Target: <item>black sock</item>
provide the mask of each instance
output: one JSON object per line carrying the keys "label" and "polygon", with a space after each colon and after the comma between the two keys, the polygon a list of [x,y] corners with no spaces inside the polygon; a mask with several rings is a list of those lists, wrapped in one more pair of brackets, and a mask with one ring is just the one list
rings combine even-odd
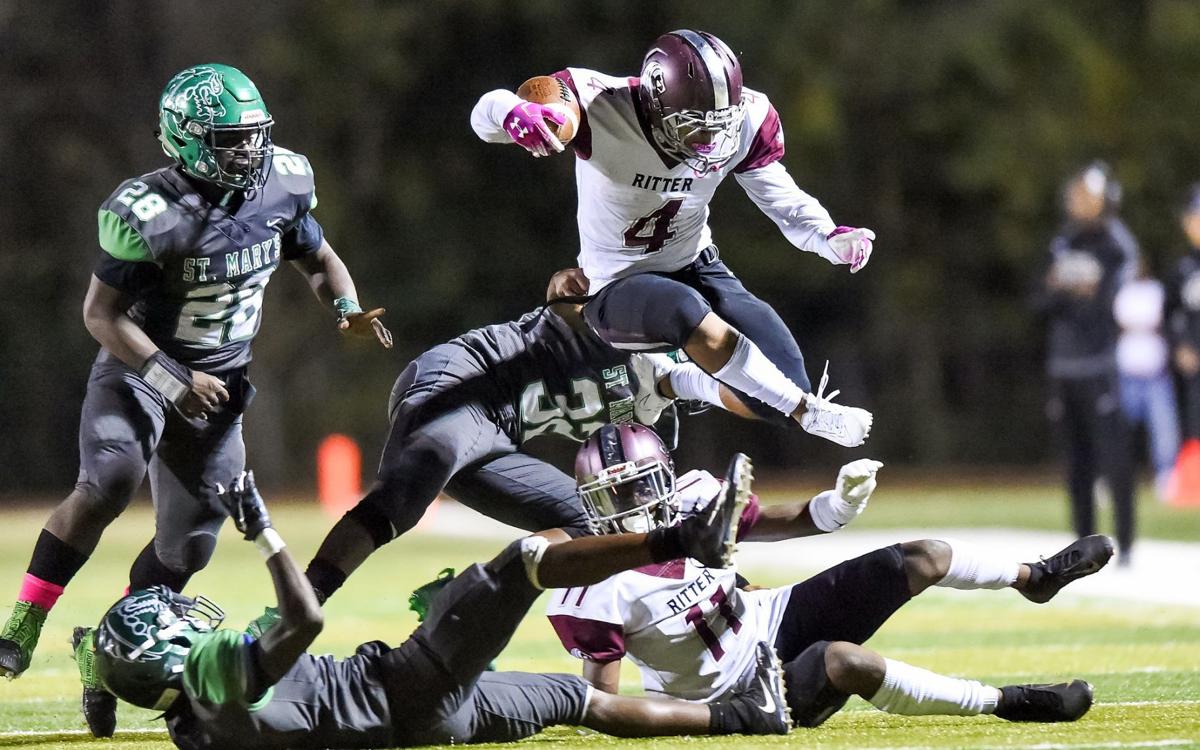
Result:
{"label": "black sock", "polygon": [[309,564],[305,572],[307,578],[318,598],[319,603],[323,604],[330,597],[344,584],[347,579],[348,575],[332,564],[319,558],[314,558]]}
{"label": "black sock", "polygon": [[648,532],[646,542],[653,561],[657,563],[666,562],[687,557],[686,553],[683,547],[679,526],[671,526],[669,527],[656,528]]}
{"label": "black sock", "polygon": [[709,734],[716,735],[732,734],[738,732],[741,724],[734,709],[729,703],[721,701],[709,703],[710,713]]}
{"label": "black sock", "polygon": [[65,587],[74,576],[88,560],[89,555],[81,553],[43,528],[36,542],[27,571],[31,575],[49,583]]}
{"label": "black sock", "polygon": [[144,589],[156,585],[164,585],[176,592],[181,592],[183,588],[190,579],[191,573],[176,571],[166,566],[156,555],[153,539],[142,551],[132,565],[130,571],[130,590]]}

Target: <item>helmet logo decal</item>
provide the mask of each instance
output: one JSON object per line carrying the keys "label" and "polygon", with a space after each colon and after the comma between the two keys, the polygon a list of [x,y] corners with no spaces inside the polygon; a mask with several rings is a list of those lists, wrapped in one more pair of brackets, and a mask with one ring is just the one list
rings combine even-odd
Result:
{"label": "helmet logo decal", "polygon": [[646,75],[651,88],[655,94],[662,95],[666,90],[666,84],[665,77],[662,66],[656,60],[647,66]]}
{"label": "helmet logo decal", "polygon": [[[220,95],[225,91],[221,76],[214,68],[200,67],[189,71],[190,77],[195,82],[174,94],[172,101],[173,108],[185,112],[189,100],[194,105],[197,119],[211,121],[226,114],[226,110],[220,100]],[[197,75],[200,80],[194,80]]]}

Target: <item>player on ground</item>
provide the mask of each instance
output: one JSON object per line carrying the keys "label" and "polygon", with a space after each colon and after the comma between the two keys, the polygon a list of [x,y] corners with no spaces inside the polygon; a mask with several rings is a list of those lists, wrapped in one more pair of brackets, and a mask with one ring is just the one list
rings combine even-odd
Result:
{"label": "player on ground", "polygon": [[511,322],[476,329],[420,355],[399,375],[389,402],[390,431],[374,485],[366,496],[333,527],[305,572],[323,602],[335,593],[372,552],[411,529],[442,490],[464,504],[508,524],[531,531],[559,527],[574,535],[588,534],[587,521],[578,499],[574,480],[556,468],[520,451],[526,440],[542,434],[582,441],[603,423],[633,421],[653,425],[673,397],[696,400],[754,417],[731,392],[694,365],[675,363],[664,355],[642,355],[612,348],[597,337],[582,320],[575,305],[560,302]]}
{"label": "player on ground", "polygon": [[259,329],[264,288],[281,261],[290,261],[309,281],[318,298],[336,313],[340,331],[375,338],[388,347],[392,338],[379,319],[383,310],[361,311],[351,275],[326,240],[311,211],[316,205],[313,174],[307,158],[273,145],[270,134],[273,121],[255,85],[240,70],[211,63],[183,70],[168,83],[159,103],[159,141],[175,164],[122,183],[98,210],[100,255],[83,305],[85,326],[102,347],[92,368],[80,422],[80,471],[74,491],[54,510],[37,541],[15,606],[0,636],[0,673],[14,678],[27,669],[48,612],[92,552],[106,527],[122,512],[149,469],[156,512],[156,533],[129,571],[133,589],[162,584],[176,591],[209,560],[224,515],[216,501],[215,485],[229,482],[243,467],[242,415],[254,392],[247,375],[252,340]]}
{"label": "player on ground", "polygon": [[[1069,582],[1098,571],[1112,556],[1112,543],[1106,536],[1082,538],[1044,561],[1030,564],[992,557],[959,542],[925,540],[893,545],[840,564],[794,586],[747,591],[737,588],[735,569],[716,570],[686,558],[627,571],[599,584],[553,592],[548,614],[566,649],[584,660],[584,677],[599,689],[616,692],[622,656],[629,656],[640,668],[647,691],[692,700],[713,701],[744,684],[750,674],[755,645],[760,640],[773,642],[782,661],[792,716],[798,726],[818,726],[856,693],[884,711],[908,715],[989,713],[1013,721],[1066,721],[1078,719],[1092,704],[1091,686],[1081,680],[1055,685],[1019,685],[996,688],[970,680],[950,678],[882,656],[861,646],[897,609],[930,586],[970,589],[1015,588],[1029,600],[1044,604]],[[619,534],[671,527],[726,489],[706,471],[692,471],[675,480],[671,459],[655,434],[636,425],[604,426],[581,447],[575,466],[581,495],[596,533]],[[736,534],[742,541],[773,541],[836,531],[861,514],[875,486],[879,463],[864,458],[841,468],[836,487],[805,502],[761,507],[752,495]]]}
{"label": "player on ground", "polygon": [[515,541],[489,563],[472,565],[447,586],[423,624],[395,649],[378,640],[363,644],[345,660],[305,653],[322,628],[321,606],[272,525],[251,477],[245,477],[222,497],[242,534],[262,551],[275,586],[281,620],[259,637],[231,629],[215,629],[220,620],[198,616],[193,602],[160,587],[136,591],[117,602],[102,618],[96,637],[96,667],[106,686],[126,701],[164,712],[170,736],[179,748],[352,748],[515,741],[554,724],[578,724],[621,737],[681,734],[787,733],[788,722],[778,662],[768,644],[759,645],[754,685],[707,705],[616,696],[595,690],[577,676],[483,671],[505,645],[544,586],[587,585],[622,570],[690,554],[717,566],[731,564],[735,519],[747,500],[736,481],[713,506],[682,524],[644,534],[571,540],[557,529]]}
{"label": "player on ground", "polygon": [[612,345],[642,352],[684,349],[690,358],[713,376],[750,397],[759,416],[786,424],[795,418],[806,431],[849,447],[863,443],[873,422],[868,411],[830,403],[820,389],[813,395],[798,344],[775,310],[747,291],[719,257],[708,226],[709,205],[718,184],[731,173],[792,244],[857,272],[869,262],[874,234],[870,229],[836,226],[823,206],[799,188],[780,161],[785,149],[779,117],[764,94],[743,87],[741,64],[726,44],[706,32],[679,30],[659,37],[644,58],[640,78],[615,77],[578,67],[555,72],[560,94],[543,105],[502,89],[486,93],[472,111],[471,126],[484,142],[517,143],[539,157],[564,148],[548,124],[574,126],[581,266],[594,297],[584,310],[589,324]]}

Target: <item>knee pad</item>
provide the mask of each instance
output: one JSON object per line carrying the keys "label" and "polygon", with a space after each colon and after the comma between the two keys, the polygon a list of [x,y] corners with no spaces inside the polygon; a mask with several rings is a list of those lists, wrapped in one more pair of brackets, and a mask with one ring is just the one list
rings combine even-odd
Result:
{"label": "knee pad", "polygon": [[362,527],[370,536],[376,550],[391,541],[398,535],[393,524],[391,517],[368,495],[344,515],[352,519]]}
{"label": "knee pad", "polygon": [[850,696],[834,687],[829,681],[826,666],[826,654],[831,641],[818,641],[807,648],[796,658],[784,665],[784,681],[787,699],[795,726],[812,728],[818,726],[843,707]]}

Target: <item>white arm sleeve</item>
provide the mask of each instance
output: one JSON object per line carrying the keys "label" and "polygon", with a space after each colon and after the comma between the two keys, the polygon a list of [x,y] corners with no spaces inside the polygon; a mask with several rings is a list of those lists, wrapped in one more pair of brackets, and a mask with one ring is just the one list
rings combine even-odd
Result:
{"label": "white arm sleeve", "polygon": [[676,399],[701,401],[719,408],[726,409],[720,397],[720,382],[694,364],[688,363],[676,363],[670,372],[669,376],[671,387],[674,392]]}
{"label": "white arm sleeve", "polygon": [[512,143],[511,139],[503,127],[504,119],[511,110],[523,101],[513,92],[501,89],[497,89],[484,94],[473,108],[470,120],[472,128],[481,140],[491,143]]}
{"label": "white arm sleeve", "polygon": [[737,180],[750,198],[780,229],[789,242],[801,250],[815,253],[834,264],[845,264],[830,249],[826,236],[837,227],[828,212],[817,199],[801,190],[781,162],[775,161],[762,167],[735,175]]}

